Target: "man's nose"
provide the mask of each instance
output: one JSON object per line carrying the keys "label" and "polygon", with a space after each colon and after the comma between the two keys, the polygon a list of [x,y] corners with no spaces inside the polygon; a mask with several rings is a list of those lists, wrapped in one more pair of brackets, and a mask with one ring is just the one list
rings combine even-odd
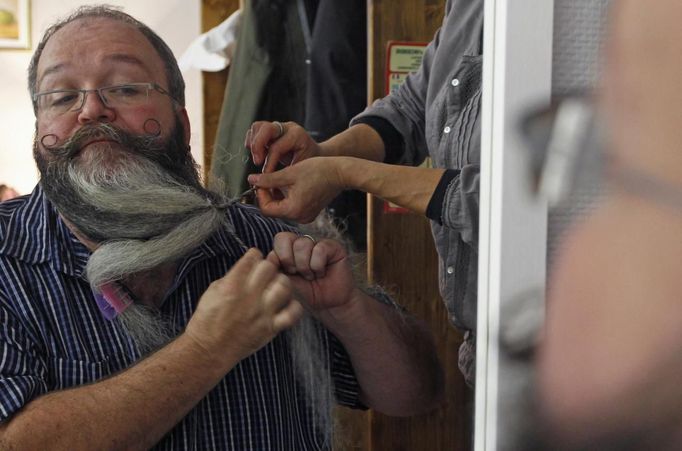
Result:
{"label": "man's nose", "polygon": [[94,122],[112,122],[115,118],[115,111],[104,103],[97,91],[88,91],[84,93],[85,96],[82,107],[78,113],[78,119],[79,123],[84,124]]}

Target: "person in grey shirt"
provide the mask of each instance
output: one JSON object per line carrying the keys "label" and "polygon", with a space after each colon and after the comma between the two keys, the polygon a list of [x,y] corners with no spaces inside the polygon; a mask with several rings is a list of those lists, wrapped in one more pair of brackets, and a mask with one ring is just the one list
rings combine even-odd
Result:
{"label": "person in grey shirt", "polygon": [[[460,349],[459,366],[467,382],[472,386],[475,376],[475,349],[480,151],[480,118],[483,12],[483,0],[447,0],[443,24],[426,49],[420,69],[409,76],[397,90],[376,102],[352,120],[347,130],[318,145],[302,127],[292,122],[255,122],[247,134],[245,145],[251,150],[255,165],[263,165],[263,173],[249,175],[249,183],[256,188],[259,205],[264,214],[309,222],[343,189],[356,189],[370,193],[431,218],[434,238],[439,257],[439,277],[441,294],[448,309],[451,322],[465,333],[465,341]],[[418,167],[428,156],[434,167]]]}

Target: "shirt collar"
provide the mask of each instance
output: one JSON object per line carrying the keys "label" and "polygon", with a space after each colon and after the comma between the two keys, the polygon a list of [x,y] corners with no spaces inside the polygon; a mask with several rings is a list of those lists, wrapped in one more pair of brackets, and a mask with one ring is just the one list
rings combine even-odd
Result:
{"label": "shirt collar", "polygon": [[22,199],[18,206],[14,207],[6,224],[4,241],[0,244],[0,255],[7,255],[30,264],[48,263],[56,269],[73,276],[81,277],[90,254],[88,250],[71,232],[62,220],[54,207],[45,196],[41,187],[37,184],[32,193]]}

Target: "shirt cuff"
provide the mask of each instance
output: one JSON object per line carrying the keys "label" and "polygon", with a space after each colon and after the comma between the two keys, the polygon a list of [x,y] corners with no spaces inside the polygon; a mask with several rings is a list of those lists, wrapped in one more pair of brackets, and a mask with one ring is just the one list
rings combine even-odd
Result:
{"label": "shirt cuff", "polygon": [[365,124],[373,128],[380,136],[384,144],[385,155],[384,162],[392,164],[399,162],[404,150],[404,140],[402,136],[394,126],[385,118],[378,116],[364,116],[354,120],[353,125],[361,124]]}
{"label": "shirt cuff", "polygon": [[442,220],[443,202],[449,185],[452,180],[459,175],[460,171],[453,169],[448,169],[443,174],[428,204],[426,212],[426,216],[430,219],[437,222],[442,226]]}

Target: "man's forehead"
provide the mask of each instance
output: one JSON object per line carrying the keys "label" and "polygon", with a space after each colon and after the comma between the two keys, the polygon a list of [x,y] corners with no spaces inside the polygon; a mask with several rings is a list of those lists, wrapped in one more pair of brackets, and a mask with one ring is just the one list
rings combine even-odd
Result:
{"label": "man's forehead", "polygon": [[653,2],[644,2],[640,0],[619,0],[615,5],[615,18],[614,22],[617,39],[622,41],[626,45],[635,45],[639,43],[646,45],[653,40],[667,40],[682,36],[682,27],[678,26],[682,18],[682,3],[678,0],[657,0]]}
{"label": "man's forehead", "polygon": [[95,55],[102,59],[107,58],[135,64],[155,66],[163,63],[155,49],[146,37],[134,26],[115,19],[97,17],[78,19],[67,24],[56,32],[48,41],[39,60],[38,69],[38,77],[42,78],[46,71],[53,71],[58,70],[80,58],[84,58]]}

